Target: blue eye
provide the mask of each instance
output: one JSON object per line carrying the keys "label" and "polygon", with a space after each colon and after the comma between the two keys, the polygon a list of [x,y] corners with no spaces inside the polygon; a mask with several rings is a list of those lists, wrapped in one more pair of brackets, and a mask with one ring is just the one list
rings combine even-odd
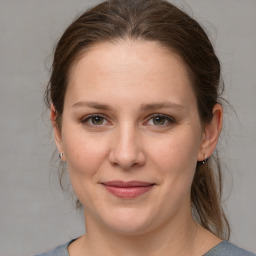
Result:
{"label": "blue eye", "polygon": [[171,123],[174,123],[174,120],[171,118],[167,116],[158,114],[154,116],[149,119],[148,123],[149,125],[158,126],[166,126]]}

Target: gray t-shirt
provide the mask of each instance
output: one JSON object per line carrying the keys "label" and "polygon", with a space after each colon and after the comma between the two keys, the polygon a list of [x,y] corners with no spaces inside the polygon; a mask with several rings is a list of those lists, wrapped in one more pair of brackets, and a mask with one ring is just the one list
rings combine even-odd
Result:
{"label": "gray t-shirt", "polygon": [[[223,241],[217,245],[205,254],[202,256],[256,256],[256,254],[252,253],[240,248],[233,244],[227,241]],[[38,255],[35,256],[69,256],[68,249],[69,244],[73,242],[75,239],[65,244],[59,246],[53,250],[49,252]]]}

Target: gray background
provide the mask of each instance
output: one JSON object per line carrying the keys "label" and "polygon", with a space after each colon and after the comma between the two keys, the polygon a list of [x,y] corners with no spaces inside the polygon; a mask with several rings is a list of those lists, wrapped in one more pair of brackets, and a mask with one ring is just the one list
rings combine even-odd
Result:
{"label": "gray background", "polygon": [[[49,115],[45,110],[42,99],[45,86],[48,80],[52,49],[54,43],[63,30],[77,14],[98,1],[72,0],[0,0],[0,140],[0,256],[15,256],[30,255],[47,250],[78,236],[84,232],[83,216],[75,211],[71,200],[62,193],[58,185],[56,170],[50,166],[51,156],[55,148],[48,119]],[[237,118],[231,108],[227,109],[225,128],[219,148],[225,165],[225,203],[232,230],[231,240],[241,246],[256,252],[256,192],[255,184],[256,178],[255,166],[256,150],[256,50],[256,0],[188,0],[186,1],[173,1],[181,5],[205,27],[213,41],[223,66],[223,74],[226,85],[226,97],[235,108],[238,116]]]}

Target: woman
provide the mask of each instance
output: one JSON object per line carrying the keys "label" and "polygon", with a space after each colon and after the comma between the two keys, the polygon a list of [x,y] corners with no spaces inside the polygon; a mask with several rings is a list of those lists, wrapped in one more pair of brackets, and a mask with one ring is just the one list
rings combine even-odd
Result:
{"label": "woman", "polygon": [[109,0],[84,13],[69,26],[57,44],[54,57],[51,77],[46,93],[46,101],[51,111],[51,118],[60,159],[66,162],[72,186],[84,211],[86,234],[65,244],[44,255],[148,255],[208,255],[254,255],[228,242],[229,234],[229,226],[221,206],[221,171],[217,159],[214,171],[212,158],[221,131],[223,112],[220,100],[222,89],[220,79],[220,65],[207,35],[197,22],[168,2],[159,0]]}

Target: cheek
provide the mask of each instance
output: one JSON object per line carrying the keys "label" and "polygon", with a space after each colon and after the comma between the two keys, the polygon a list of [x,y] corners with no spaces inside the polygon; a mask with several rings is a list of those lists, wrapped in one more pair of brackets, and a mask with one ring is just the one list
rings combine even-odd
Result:
{"label": "cheek", "polygon": [[195,132],[191,127],[183,127],[185,128],[178,131],[180,132],[174,132],[164,139],[158,141],[153,148],[150,159],[153,161],[152,165],[154,165],[158,171],[158,175],[162,178],[160,181],[162,185],[164,197],[163,200],[163,204],[168,201],[172,198],[172,203],[169,207],[177,208],[181,206],[183,201],[190,201],[190,192],[193,179],[197,162],[197,153],[200,146],[200,136],[199,132]]}
{"label": "cheek", "polygon": [[86,134],[82,129],[77,129],[72,133],[72,127],[69,127],[69,129],[63,131],[63,146],[68,166],[69,171],[71,176],[78,176],[78,178],[81,176],[90,176],[97,172],[102,162],[105,157],[107,150],[107,143],[99,136],[91,135]]}
{"label": "cheek", "polygon": [[100,170],[105,169],[101,167],[105,162],[105,158],[107,150],[107,143],[98,137],[85,135],[83,131],[79,132],[77,129],[75,133],[73,133],[67,130],[63,132],[63,146],[66,157],[66,160],[70,179],[74,192],[78,198],[81,203],[85,206],[90,205],[94,205],[97,200],[97,196],[94,194],[92,197],[91,192],[95,190],[95,185],[99,179],[100,174]]}
{"label": "cheek", "polygon": [[158,176],[162,178],[160,180],[163,197],[160,203],[163,210],[163,214],[171,212],[182,207],[189,206],[191,187],[197,162],[197,153],[200,143],[199,137],[196,133],[188,132],[174,134],[156,144],[154,148],[151,152],[152,165],[154,165],[158,172]]}
{"label": "cheek", "polygon": [[151,152],[149,153],[156,163],[163,167],[163,169],[169,168],[175,172],[176,169],[178,173],[179,172],[186,171],[186,166],[191,169],[193,169],[197,162],[197,157],[198,151],[200,147],[200,136],[186,128],[187,132],[180,132],[174,133],[164,137],[155,143],[151,143],[155,146],[151,148]]}

